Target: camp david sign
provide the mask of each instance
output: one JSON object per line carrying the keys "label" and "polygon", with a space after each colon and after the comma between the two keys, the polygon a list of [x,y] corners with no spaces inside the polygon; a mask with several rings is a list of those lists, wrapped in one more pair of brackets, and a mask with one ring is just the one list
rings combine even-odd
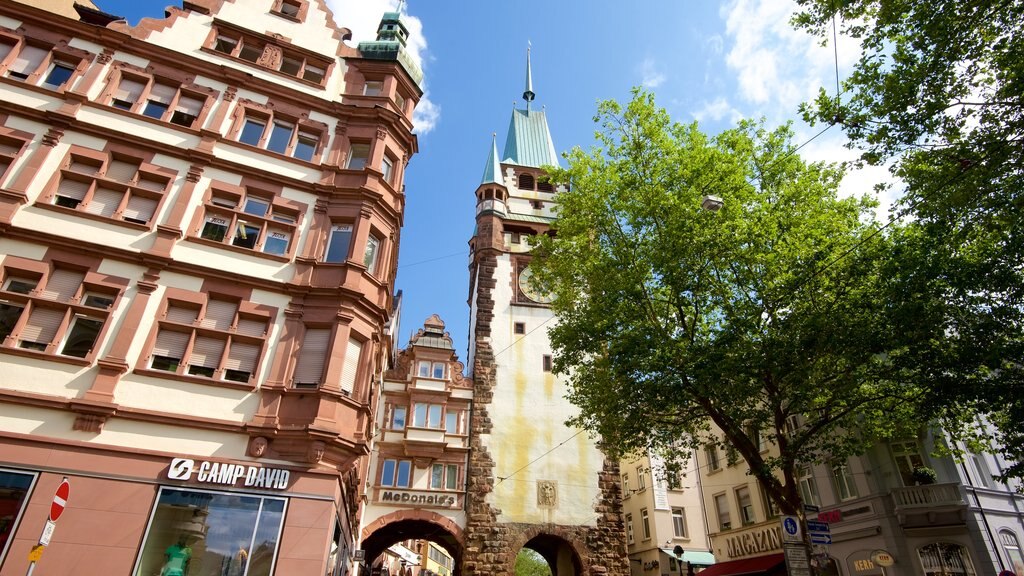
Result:
{"label": "camp david sign", "polygon": [[284,469],[268,468],[238,464],[223,463],[204,461],[197,461],[185,458],[173,458],[170,464],[167,475],[168,479],[187,481],[195,477],[195,481],[200,483],[253,488],[283,490],[287,488],[290,477],[289,471]]}

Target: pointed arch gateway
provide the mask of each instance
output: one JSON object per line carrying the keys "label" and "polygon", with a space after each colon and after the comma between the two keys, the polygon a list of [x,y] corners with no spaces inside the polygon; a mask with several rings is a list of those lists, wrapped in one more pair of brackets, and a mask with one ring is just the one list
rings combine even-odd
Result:
{"label": "pointed arch gateway", "polygon": [[463,528],[450,518],[437,513],[421,509],[408,509],[394,512],[381,517],[365,527],[361,534],[361,548],[365,551],[366,559],[368,565],[389,547],[398,542],[409,539],[425,539],[438,544],[450,554],[454,560],[453,576],[459,576],[464,546],[464,535]]}

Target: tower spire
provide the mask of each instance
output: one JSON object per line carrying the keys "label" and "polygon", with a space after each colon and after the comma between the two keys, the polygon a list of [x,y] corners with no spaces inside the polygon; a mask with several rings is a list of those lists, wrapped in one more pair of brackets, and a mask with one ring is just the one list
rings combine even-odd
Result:
{"label": "tower spire", "polygon": [[535,97],[532,86],[531,50],[532,46],[528,40],[527,61],[525,90],[523,94],[523,97],[526,102],[526,108],[528,112],[530,108],[530,103]]}
{"label": "tower spire", "polygon": [[501,169],[496,142],[496,133],[492,133],[492,143],[491,150],[486,163],[481,182],[481,184],[488,184],[492,183],[503,184],[503,180],[501,174]]}

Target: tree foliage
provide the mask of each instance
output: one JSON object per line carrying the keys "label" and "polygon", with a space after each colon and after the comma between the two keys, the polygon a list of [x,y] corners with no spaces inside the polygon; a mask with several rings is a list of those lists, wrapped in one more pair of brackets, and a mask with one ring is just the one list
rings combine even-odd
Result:
{"label": "tree foliage", "polygon": [[[862,41],[862,55],[838,96],[822,93],[804,112],[812,120],[840,123],[866,163],[888,162],[907,190],[897,209],[911,218],[905,249],[920,256],[905,262],[900,273],[915,285],[955,341],[921,358],[933,364],[926,385],[933,390],[932,402],[947,409],[947,422],[980,409],[1002,430],[996,442],[1011,459],[1024,462],[1024,436],[1019,425],[1024,416],[1024,265],[1024,30],[1024,2],[1017,0],[843,0],[797,0],[802,9],[794,23],[828,39],[833,27]],[[1024,467],[1017,465],[1009,475],[1024,476]]]}
{"label": "tree foliage", "polygon": [[[859,453],[882,438],[904,433],[922,420],[916,363],[904,361],[920,352],[910,338],[939,338],[930,324],[909,335],[902,328],[913,323],[891,278],[892,228],[881,234],[873,217],[874,202],[866,198],[838,198],[836,192],[843,172],[836,166],[805,162],[797,155],[788,126],[772,130],[748,121],[713,138],[703,134],[696,125],[674,124],[649,93],[637,90],[626,107],[610,101],[599,105],[596,149],[570,151],[568,169],[553,171],[553,179],[569,187],[560,195],[554,235],[541,240],[532,267],[538,282],[553,293],[558,324],[549,331],[555,354],[555,370],[568,376],[570,400],[581,410],[573,422],[599,435],[609,450],[619,454],[652,448],[670,452],[684,436],[695,446],[733,446],[784,513],[801,511],[797,472],[801,465]],[[721,196],[725,206],[717,213],[701,209],[703,195]],[[768,455],[758,446],[761,437],[778,447]]]}
{"label": "tree foliage", "polygon": [[551,576],[551,570],[548,564],[540,554],[531,549],[523,548],[517,555],[515,563],[515,576]]}

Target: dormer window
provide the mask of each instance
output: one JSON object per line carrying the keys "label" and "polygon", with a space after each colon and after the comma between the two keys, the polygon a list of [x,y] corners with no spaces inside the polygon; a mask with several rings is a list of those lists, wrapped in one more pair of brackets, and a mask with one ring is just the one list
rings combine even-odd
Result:
{"label": "dormer window", "polygon": [[298,2],[288,1],[290,0],[286,0],[282,2],[279,13],[283,15],[291,17],[296,18],[298,17],[301,6]]}
{"label": "dormer window", "polygon": [[[219,29],[208,43],[206,49],[229,57],[236,58],[296,78],[321,86],[324,80],[329,63],[325,58],[290,45],[280,40],[273,40],[246,34],[240,31],[229,29]],[[293,6],[284,10],[298,10],[298,16],[291,16],[286,12],[274,11],[274,13],[293,20],[301,20],[305,12],[305,4],[299,4],[299,0],[284,0],[279,6]]]}
{"label": "dormer window", "polygon": [[368,96],[378,96],[382,94],[384,86],[382,81],[368,81],[365,86],[363,95]]}
{"label": "dormer window", "polygon": [[307,3],[302,0],[275,0],[271,10],[273,14],[295,21],[303,21],[306,13]]}

